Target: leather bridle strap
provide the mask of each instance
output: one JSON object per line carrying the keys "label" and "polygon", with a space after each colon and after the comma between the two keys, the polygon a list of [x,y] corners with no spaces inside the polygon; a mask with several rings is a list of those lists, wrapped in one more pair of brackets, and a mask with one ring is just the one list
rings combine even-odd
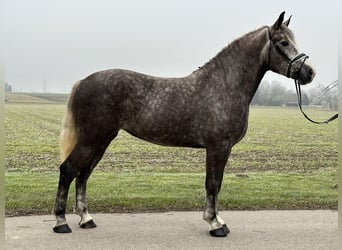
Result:
{"label": "leather bridle strap", "polygon": [[302,60],[301,64],[298,70],[294,72],[294,74],[292,78],[294,78],[297,96],[298,98],[298,105],[301,112],[306,119],[313,123],[318,124],[327,124],[332,121],[338,118],[338,113],[334,115],[328,119],[324,121],[319,122],[311,119],[308,116],[303,110],[302,107],[302,102],[301,89],[300,85],[298,81],[299,73],[303,66],[307,58],[308,59],[309,58],[306,54],[302,53],[299,54],[292,59],[288,57],[288,55],[277,45],[279,44],[274,43],[272,39],[272,35],[269,26],[268,28],[268,32],[270,43],[270,44],[269,48],[268,63],[270,67],[270,63],[271,57],[270,59],[271,51],[272,47],[274,47],[279,54],[287,61],[288,65],[287,73],[286,75],[289,79],[291,76],[291,71],[293,64],[297,62],[298,61]]}
{"label": "leather bridle strap", "polygon": [[308,116],[303,110],[302,107],[302,101],[301,88],[299,82],[298,84],[298,80],[295,80],[295,84],[298,100],[298,105],[301,112],[306,119],[315,124],[327,124],[332,121],[338,118],[338,113],[337,113],[328,119],[324,121],[317,121],[313,120],[310,118]]}
{"label": "leather bridle strap", "polygon": [[269,53],[269,66],[270,64],[270,60],[271,48],[274,47],[279,54],[287,61],[288,65],[286,77],[291,78],[292,67],[294,64],[295,63],[301,60],[303,60],[300,67],[297,71],[295,71],[293,76],[292,78],[296,79],[298,78],[298,74],[300,71],[300,70],[304,64],[305,60],[309,58],[305,53],[301,53],[297,55],[292,59],[279,47],[279,45],[272,40],[272,36],[269,26],[268,29],[268,33],[270,42]]}

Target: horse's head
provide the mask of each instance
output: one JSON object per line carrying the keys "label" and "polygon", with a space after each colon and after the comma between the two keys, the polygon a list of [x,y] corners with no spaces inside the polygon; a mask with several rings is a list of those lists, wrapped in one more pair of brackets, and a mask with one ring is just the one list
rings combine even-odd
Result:
{"label": "horse's head", "polygon": [[303,53],[299,53],[297,49],[295,40],[292,31],[288,27],[290,22],[291,16],[287,21],[283,22],[285,12],[282,12],[276,22],[272,26],[268,28],[270,43],[269,41],[268,61],[270,69],[275,72],[296,80],[301,84],[306,84],[311,82],[314,78],[316,73],[312,65],[307,60],[308,56]]}

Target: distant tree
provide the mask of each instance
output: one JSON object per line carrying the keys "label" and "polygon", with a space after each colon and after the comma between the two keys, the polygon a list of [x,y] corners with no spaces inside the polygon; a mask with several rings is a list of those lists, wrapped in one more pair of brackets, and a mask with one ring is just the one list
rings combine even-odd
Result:
{"label": "distant tree", "polygon": [[302,105],[310,105],[310,101],[308,96],[304,91],[302,94]]}
{"label": "distant tree", "polygon": [[297,100],[297,94],[292,90],[287,90],[285,94],[286,99],[287,103],[293,103],[297,102],[298,98]]}
{"label": "distant tree", "polygon": [[286,104],[286,88],[278,81],[272,81],[271,85],[270,98],[269,98],[270,100],[268,105],[273,106],[280,106],[284,104]]}
{"label": "distant tree", "polygon": [[327,88],[326,86],[320,85],[317,88],[310,90],[309,96],[308,98],[311,104],[316,105],[317,105],[334,110],[338,110],[338,90],[337,83],[335,86],[331,88]]}
{"label": "distant tree", "polygon": [[269,82],[267,81],[262,81],[257,90],[255,94],[251,103],[253,105],[264,105],[262,106],[268,105],[269,102],[270,92],[271,91]]}
{"label": "distant tree", "polygon": [[[287,88],[279,81],[272,81],[271,84],[267,81],[262,81],[258,89],[255,94],[251,104],[253,105],[272,106],[278,106],[287,105],[290,103],[297,103],[297,95],[295,91]],[[302,90],[302,105],[309,105],[310,101],[308,95]]]}

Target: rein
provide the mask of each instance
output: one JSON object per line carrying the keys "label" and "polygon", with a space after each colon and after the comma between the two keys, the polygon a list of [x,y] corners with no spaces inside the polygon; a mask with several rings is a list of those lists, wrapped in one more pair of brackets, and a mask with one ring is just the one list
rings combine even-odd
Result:
{"label": "rein", "polygon": [[286,76],[291,79],[292,68],[293,64],[301,60],[302,60],[301,64],[298,70],[295,71],[293,76],[295,84],[296,91],[298,99],[298,105],[301,112],[306,119],[311,122],[315,124],[327,124],[332,121],[338,118],[338,113],[337,113],[328,119],[324,121],[316,121],[312,119],[303,111],[302,106],[302,100],[301,89],[300,85],[298,81],[298,75],[303,66],[305,62],[309,57],[305,53],[301,53],[296,56],[292,59],[288,57],[288,56],[277,44],[273,42],[271,32],[269,27],[268,29],[268,33],[270,42],[269,53],[269,63],[270,65],[270,60],[271,48],[274,47],[279,54],[288,62],[288,67]]}
{"label": "rein", "polygon": [[297,79],[295,79],[295,84],[298,100],[298,105],[301,112],[306,119],[315,124],[327,124],[332,121],[338,118],[338,113],[337,113],[328,119],[324,121],[317,121],[313,120],[310,118],[308,116],[303,110],[302,107],[302,102],[301,89],[300,84],[299,84]]}

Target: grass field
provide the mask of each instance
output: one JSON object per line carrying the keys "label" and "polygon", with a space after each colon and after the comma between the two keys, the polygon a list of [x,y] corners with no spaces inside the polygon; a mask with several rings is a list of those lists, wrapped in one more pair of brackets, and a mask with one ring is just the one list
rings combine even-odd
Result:
{"label": "grass field", "polygon": [[[234,147],[227,167],[220,198],[220,209],[262,209],[337,208],[337,122],[322,126],[311,124],[302,117],[297,109],[289,108],[277,108],[251,107],[249,129],[244,139]],[[196,149],[163,147],[151,144],[135,138],[122,131],[116,140],[112,142],[105,155],[95,170],[89,181],[88,196],[89,206],[92,212],[142,211],[149,210],[194,210],[202,209],[204,205],[205,151]],[[50,213],[54,200],[58,180],[59,160],[58,136],[60,131],[60,124],[65,108],[65,104],[5,104],[6,152],[6,216],[23,214]],[[308,110],[309,114],[318,119],[323,119],[330,116],[332,112],[320,110]],[[71,190],[68,210],[72,210],[74,195]]]}
{"label": "grass field", "polygon": [[5,93],[5,98],[8,103],[41,103],[39,104],[46,103],[66,103],[67,99],[69,95],[67,94],[44,93],[43,93]]}

